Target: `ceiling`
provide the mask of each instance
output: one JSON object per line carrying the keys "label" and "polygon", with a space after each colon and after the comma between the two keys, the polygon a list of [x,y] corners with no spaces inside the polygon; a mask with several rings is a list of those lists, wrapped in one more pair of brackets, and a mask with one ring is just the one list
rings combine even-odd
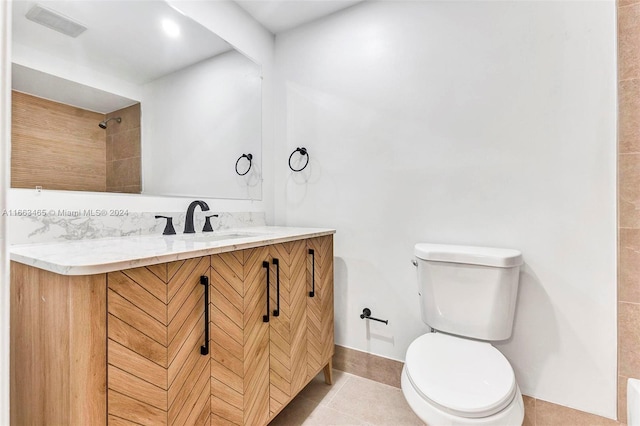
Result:
{"label": "ceiling", "polygon": [[[12,88],[18,91],[96,112],[107,113],[134,104],[133,100],[96,89],[76,81],[79,74],[94,76],[83,81],[90,85],[94,80],[124,82],[139,86],[181,69],[232,49],[229,44],[206,28],[171,7],[164,0],[149,0],[143,1],[121,0],[98,1],[38,0],[42,8],[88,27],[87,31],[74,38],[28,19],[27,14],[35,5],[37,0],[14,0],[12,22]],[[180,33],[180,37],[172,37],[163,27],[165,20],[173,23]],[[46,73],[37,69],[48,69]]]}
{"label": "ceiling", "polygon": [[[58,69],[69,69],[71,74],[82,68],[138,85],[152,81],[164,75],[231,49],[225,41],[172,8],[163,0],[132,1],[128,0],[89,1],[49,0],[42,2],[45,8],[79,23],[90,29],[78,37],[73,38],[31,21],[25,17],[38,0],[15,0],[13,10],[13,64],[13,89],[98,112],[106,113],[133,104],[133,100],[116,96],[70,81],[66,72],[57,76],[36,71],[39,61],[58,64]],[[237,4],[272,33],[276,34],[324,17],[358,3],[364,0],[235,0]],[[182,35],[176,39],[168,39],[158,24],[168,17],[181,27]]]}
{"label": "ceiling", "polygon": [[136,103],[137,101],[120,96],[69,80],[13,63],[12,68],[12,89],[24,93],[31,94],[38,97],[73,106],[87,110],[105,114],[127,107]]}
{"label": "ceiling", "polygon": [[255,19],[271,32],[275,34],[283,32],[309,22],[316,20],[363,1],[364,0],[234,0]]}
{"label": "ceiling", "polygon": [[[54,57],[58,60],[63,60],[75,67],[84,66],[135,84],[143,84],[180,69],[231,49],[230,45],[207,29],[174,9],[162,0],[139,1],[121,0],[99,1],[79,1],[57,0],[42,2],[46,9],[80,23],[90,29],[75,39],[27,19],[26,14],[36,4],[35,0],[18,0],[13,2],[12,34],[14,57],[23,52],[38,52],[38,57]],[[170,38],[162,29],[162,23],[168,19],[182,31],[180,37]]]}

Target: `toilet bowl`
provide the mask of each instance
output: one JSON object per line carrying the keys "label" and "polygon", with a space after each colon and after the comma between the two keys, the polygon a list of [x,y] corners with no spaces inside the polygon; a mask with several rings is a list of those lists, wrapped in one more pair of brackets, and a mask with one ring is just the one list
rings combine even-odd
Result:
{"label": "toilet bowl", "polygon": [[406,360],[401,379],[401,387],[406,400],[412,409],[426,424],[435,426],[446,425],[521,425],[524,417],[524,408],[522,396],[515,380],[513,370],[504,356],[495,348],[488,343],[452,336],[442,333],[427,333],[414,340],[407,352]]}
{"label": "toilet bowl", "polygon": [[401,379],[401,387],[406,400],[418,417],[430,426],[453,425],[520,426],[524,418],[524,403],[512,368],[507,358],[489,342],[506,340],[511,336],[522,255],[518,250],[494,248],[421,243],[415,246],[418,287],[423,322],[436,331],[417,337],[408,348]]}

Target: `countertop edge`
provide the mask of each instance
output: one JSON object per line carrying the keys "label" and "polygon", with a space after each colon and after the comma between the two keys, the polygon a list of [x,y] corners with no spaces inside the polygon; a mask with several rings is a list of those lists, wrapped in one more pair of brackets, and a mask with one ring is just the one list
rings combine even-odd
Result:
{"label": "countertop edge", "polygon": [[178,253],[169,253],[165,255],[160,255],[100,264],[80,265],[63,265],[49,261],[35,258],[12,252],[10,247],[10,260],[22,264],[62,275],[70,276],[93,275],[101,274],[135,268],[211,255],[233,251],[253,248],[257,247],[331,235],[336,233],[336,229],[320,229],[311,232],[311,228],[307,228],[308,230],[295,235],[276,236],[267,234],[263,240],[237,243],[231,242],[227,245],[216,247],[201,248]]}

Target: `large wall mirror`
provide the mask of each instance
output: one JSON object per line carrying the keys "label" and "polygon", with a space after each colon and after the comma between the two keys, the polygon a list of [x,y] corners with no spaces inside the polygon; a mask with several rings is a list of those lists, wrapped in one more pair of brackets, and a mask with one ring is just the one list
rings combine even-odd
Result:
{"label": "large wall mirror", "polygon": [[12,124],[11,187],[16,188],[132,193],[155,195],[245,199],[261,199],[261,68],[218,36],[161,0],[105,0],[19,1],[13,2],[12,55]]}

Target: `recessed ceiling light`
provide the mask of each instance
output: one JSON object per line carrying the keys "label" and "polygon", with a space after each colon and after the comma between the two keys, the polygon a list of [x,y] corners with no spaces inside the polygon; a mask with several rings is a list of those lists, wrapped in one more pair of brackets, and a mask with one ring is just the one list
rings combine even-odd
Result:
{"label": "recessed ceiling light", "polygon": [[165,32],[169,37],[173,38],[177,38],[180,34],[180,27],[173,21],[169,19],[163,19],[162,22],[162,27]]}

